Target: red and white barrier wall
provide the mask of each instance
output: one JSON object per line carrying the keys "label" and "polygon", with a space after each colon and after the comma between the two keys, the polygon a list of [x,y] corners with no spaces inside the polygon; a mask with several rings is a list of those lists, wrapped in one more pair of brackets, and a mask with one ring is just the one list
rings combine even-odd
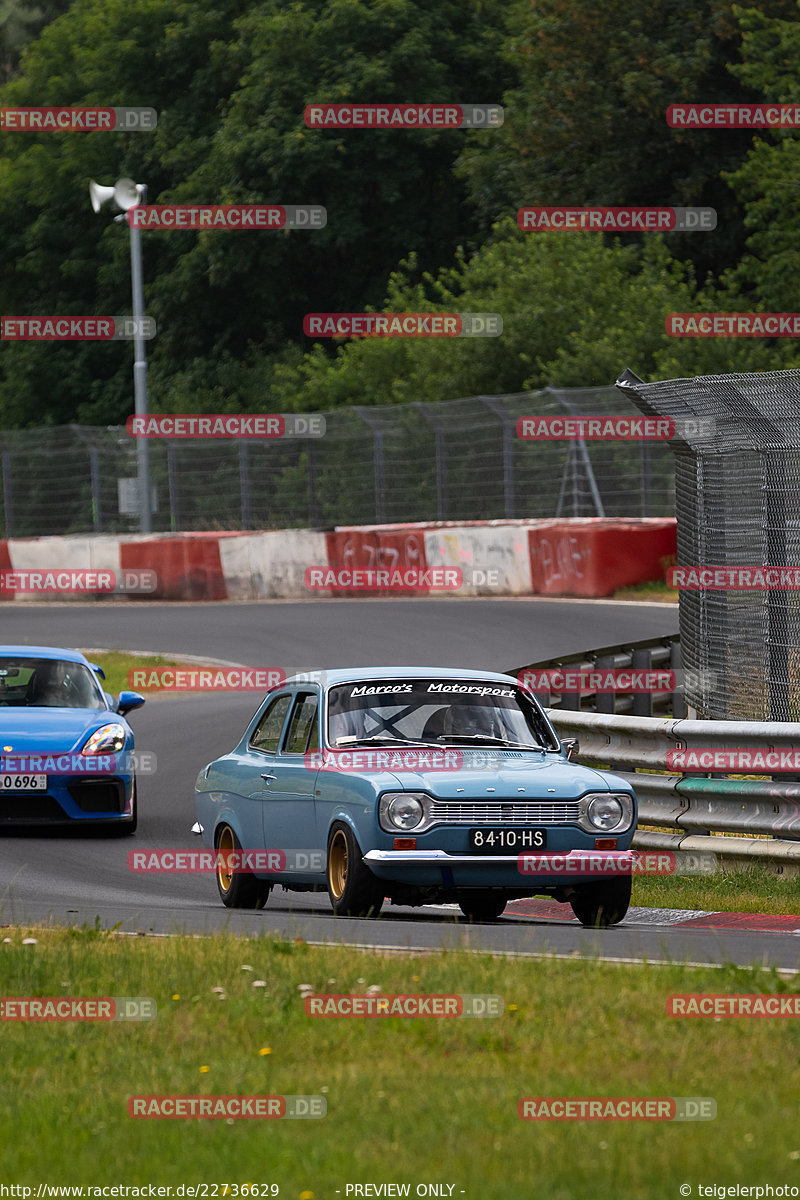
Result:
{"label": "red and white barrier wall", "polygon": [[[339,527],[334,531],[290,530],[255,533],[244,532],[62,537],[0,540],[0,569],[51,572],[87,568],[122,573],[144,569],[156,572],[156,591],[130,595],[138,599],[202,601],[396,594],[396,588],[367,590],[345,586],[351,575],[330,579],[326,568],[427,572],[429,568],[460,568],[463,583],[455,590],[432,588],[423,573],[413,595],[538,595],[584,597],[605,597],[622,587],[664,578],[667,567],[676,561],[676,520],[651,518],[623,520],[584,519],[510,521]],[[322,578],[333,586],[309,589],[306,578],[308,568],[325,568]],[[31,592],[14,591],[3,583],[0,599],[30,600]]]}

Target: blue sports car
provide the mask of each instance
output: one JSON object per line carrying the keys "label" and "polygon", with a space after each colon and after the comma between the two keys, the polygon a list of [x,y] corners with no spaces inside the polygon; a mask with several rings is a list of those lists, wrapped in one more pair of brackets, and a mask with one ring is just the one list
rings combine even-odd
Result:
{"label": "blue sports car", "polygon": [[403,905],[455,902],[470,920],[492,920],[501,915],[509,899],[545,894],[570,903],[576,916],[586,925],[612,925],[624,919],[631,898],[631,873],[620,866],[633,838],[637,815],[635,794],[624,779],[572,763],[540,704],[513,676],[485,672],[423,668],[329,670],[295,677],[268,693],[235,749],[202,768],[196,783],[197,832],[203,835],[223,903],[230,907],[261,908],[275,883],[292,890],[327,890],[335,914],[377,916],[385,899]]}
{"label": "blue sports car", "polygon": [[134,832],[137,822],[134,737],[124,715],[144,703],[144,698],[133,692],[121,692],[116,702],[99,684],[104,672],[78,652],[51,647],[0,646],[0,827],[35,825],[105,825],[121,834]]}

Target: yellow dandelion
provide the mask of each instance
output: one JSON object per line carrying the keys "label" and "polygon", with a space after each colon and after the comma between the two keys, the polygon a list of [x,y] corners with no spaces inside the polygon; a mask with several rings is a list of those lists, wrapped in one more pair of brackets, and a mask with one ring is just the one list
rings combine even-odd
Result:
{"label": "yellow dandelion", "polygon": [[512,1011],[518,1011],[518,1006],[515,1004],[511,1004],[507,1006],[507,1011],[511,1012]]}
{"label": "yellow dandelion", "polygon": [[305,1190],[299,1194],[299,1200],[314,1200],[314,1193],[309,1190]]}
{"label": "yellow dandelion", "polygon": [[176,993],[172,995],[172,1000],[177,1000],[181,999],[180,994]]}
{"label": "yellow dandelion", "polygon": [[272,1052],[270,1047],[262,1047],[259,1051],[259,1056],[264,1056],[268,1055]]}
{"label": "yellow dandelion", "polygon": [[420,978],[418,975],[414,975],[413,977],[412,975],[412,981],[417,982],[421,979]]}
{"label": "yellow dandelion", "polygon": [[210,1071],[210,1067],[207,1065],[201,1065],[199,1068],[199,1072],[202,1073],[207,1073]]}

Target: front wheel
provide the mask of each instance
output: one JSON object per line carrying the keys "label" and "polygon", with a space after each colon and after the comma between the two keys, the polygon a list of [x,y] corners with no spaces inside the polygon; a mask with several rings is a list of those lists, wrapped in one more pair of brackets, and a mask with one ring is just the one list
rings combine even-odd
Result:
{"label": "front wheel", "polygon": [[501,916],[507,906],[507,897],[500,893],[489,891],[476,890],[473,892],[464,894],[457,900],[464,916],[469,920],[475,922],[485,922],[492,921]]}
{"label": "front wheel", "polygon": [[362,863],[362,855],[352,831],[348,825],[340,823],[333,826],[329,836],[327,858],[327,887],[334,914],[338,916],[375,917],[379,915],[384,900],[384,884]]}
{"label": "front wheel", "polygon": [[228,825],[223,825],[217,833],[216,842],[217,858],[216,879],[221,900],[226,907],[249,909],[262,909],[266,903],[273,885],[239,869],[226,861],[226,856],[232,851],[242,849],[241,845],[234,831]]}
{"label": "front wheel", "polygon": [[570,904],[575,915],[584,926],[602,928],[617,924],[622,921],[627,913],[631,901],[632,883],[631,876],[627,875],[581,886],[578,894],[570,899]]}
{"label": "front wheel", "polygon": [[131,835],[137,830],[137,804],[136,781],[135,776],[132,781],[131,811],[131,815],[130,819],[111,826],[111,832],[116,836],[126,836]]}

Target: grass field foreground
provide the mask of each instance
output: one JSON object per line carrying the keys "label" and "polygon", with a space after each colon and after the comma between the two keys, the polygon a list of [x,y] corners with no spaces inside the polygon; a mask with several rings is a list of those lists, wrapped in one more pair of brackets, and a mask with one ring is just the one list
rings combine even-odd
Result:
{"label": "grass field foreground", "polygon": [[[0,937],[2,993],[7,996],[151,996],[159,1007],[156,1021],[124,1024],[2,1022],[2,1173],[5,1180],[29,1184],[199,1183],[277,1183],[283,1200],[335,1200],[348,1183],[409,1182],[454,1184],[452,1195],[477,1200],[571,1200],[592,1195],[677,1196],[680,1184],[752,1182],[798,1184],[800,1157],[795,1070],[800,1049],[800,1021],[791,1019],[674,1019],[665,1014],[670,993],[780,991],[798,989],[798,979],[734,969],[610,965],[591,961],[516,960],[458,953],[386,956],[266,938],[134,938],[96,931],[4,928]],[[306,992],[365,993],[372,986],[389,993],[486,993],[503,996],[504,1015],[487,1019],[314,1019],[304,1014]],[[697,1123],[520,1121],[516,1102],[523,1096],[713,1096],[719,1109],[715,1121]],[[318,1120],[134,1120],[127,1115],[127,1097],[142,1094],[324,1094],[329,1113]]]}

